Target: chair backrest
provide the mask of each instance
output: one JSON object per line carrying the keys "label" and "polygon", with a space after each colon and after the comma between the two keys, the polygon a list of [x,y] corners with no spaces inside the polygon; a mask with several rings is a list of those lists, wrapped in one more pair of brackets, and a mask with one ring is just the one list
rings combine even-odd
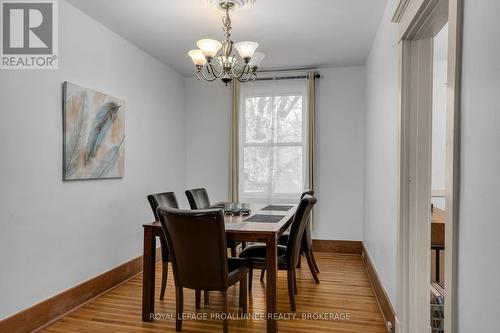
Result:
{"label": "chair backrest", "polygon": [[168,246],[172,262],[174,278],[176,286],[202,290],[216,290],[223,291],[227,289],[228,266],[227,249],[224,221],[224,214],[222,209],[193,210],[183,210],[159,207],[158,212]]}
{"label": "chair backrest", "polygon": [[[304,250],[311,250],[312,248],[312,238],[310,224],[310,219],[307,221],[309,221],[305,229],[304,234],[302,240],[302,246]],[[314,196],[315,192],[315,191],[310,189],[308,190],[303,192],[301,195],[300,199],[301,199],[307,195]]]}
{"label": "chair backrest", "polygon": [[179,208],[175,193],[173,192],[163,192],[165,193],[160,193],[152,194],[148,195],[147,198],[149,202],[153,212],[156,221],[160,220],[157,211],[158,207],[162,207]]}
{"label": "chair backrest", "polygon": [[290,230],[290,234],[288,242],[286,255],[288,263],[293,267],[297,266],[300,254],[302,240],[304,235],[304,232],[309,223],[310,214],[313,207],[316,204],[317,200],[315,197],[309,195],[305,195],[300,201],[293,219]]}
{"label": "chair backrest", "polygon": [[207,192],[205,188],[200,188],[196,189],[186,190],[185,193],[188,199],[191,209],[205,209],[209,207],[210,205],[210,201]]}
{"label": "chair backrest", "polygon": [[300,200],[301,199],[307,195],[314,196],[315,192],[314,190],[310,189],[305,191],[301,194]]}

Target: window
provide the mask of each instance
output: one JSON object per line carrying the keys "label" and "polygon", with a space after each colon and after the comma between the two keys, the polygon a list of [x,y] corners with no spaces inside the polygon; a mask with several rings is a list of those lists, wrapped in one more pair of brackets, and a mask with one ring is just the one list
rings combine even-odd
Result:
{"label": "window", "polygon": [[240,89],[239,126],[239,198],[241,202],[276,203],[296,202],[300,194],[304,190],[307,176],[306,170],[307,140],[306,125],[307,113],[307,79],[276,79],[259,81],[249,84],[243,84]]}

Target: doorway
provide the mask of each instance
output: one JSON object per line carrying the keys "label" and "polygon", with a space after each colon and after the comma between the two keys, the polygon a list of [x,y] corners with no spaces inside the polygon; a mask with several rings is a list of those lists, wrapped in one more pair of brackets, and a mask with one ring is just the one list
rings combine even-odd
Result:
{"label": "doorway", "polygon": [[447,95],[447,77],[448,23],[433,37],[432,86],[432,128],[431,183],[431,200],[430,204],[431,214],[431,267],[430,306],[430,322],[432,333],[444,333],[444,307],[446,299],[444,290],[445,258],[446,249],[445,230],[446,198],[446,131]]}
{"label": "doorway", "polygon": [[[397,276],[397,309],[396,332],[406,333],[435,332],[454,332],[455,322],[456,241],[458,209],[459,163],[459,120],[461,45],[461,2],[457,0],[402,0],[393,20],[400,26],[400,185]],[[441,229],[441,235],[436,235],[435,226]]]}

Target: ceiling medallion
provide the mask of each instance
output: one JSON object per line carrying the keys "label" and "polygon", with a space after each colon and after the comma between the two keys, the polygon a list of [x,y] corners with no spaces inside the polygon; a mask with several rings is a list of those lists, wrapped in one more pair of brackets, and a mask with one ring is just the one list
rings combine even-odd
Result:
{"label": "ceiling medallion", "polygon": [[254,3],[255,5],[255,0],[234,0],[230,1],[226,0],[201,0],[203,4],[204,3],[212,6],[223,11],[225,11],[224,7],[224,3],[230,2],[233,3],[232,9],[231,7],[230,10],[252,6]]}
{"label": "ceiling medallion", "polygon": [[[256,0],[204,0],[212,5],[224,11],[222,18],[224,36],[224,40],[221,42],[211,39],[202,39],[197,42],[198,49],[189,51],[188,53],[197,69],[196,75],[198,79],[204,78],[207,81],[211,82],[220,78],[226,85],[233,80],[237,80],[243,82],[255,81],[257,76],[256,72],[265,55],[256,51],[259,45],[257,42],[246,41],[235,43],[230,39],[231,22],[229,11],[253,4]],[[233,46],[238,51],[239,57],[233,52]]]}

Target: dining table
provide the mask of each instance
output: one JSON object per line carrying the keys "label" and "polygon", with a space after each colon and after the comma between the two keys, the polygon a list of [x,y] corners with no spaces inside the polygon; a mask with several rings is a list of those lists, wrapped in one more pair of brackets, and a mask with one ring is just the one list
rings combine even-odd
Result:
{"label": "dining table", "polygon": [[431,213],[431,250],[435,250],[435,281],[440,283],[441,267],[441,263],[440,252],[445,250],[445,211],[437,207],[433,207]]}
{"label": "dining table", "polygon": [[439,208],[433,207],[431,215],[431,242],[432,246],[438,247],[442,247],[444,250],[445,242],[445,211]]}
{"label": "dining table", "polygon": [[[267,247],[266,256],[266,327],[268,333],[274,333],[278,331],[277,294],[277,281],[278,259],[277,255],[278,239],[289,227],[295,213],[297,205],[252,205],[245,205],[251,212],[247,215],[225,213],[225,227],[227,239],[242,242],[254,242],[265,243]],[[159,221],[143,224],[144,238],[143,265],[142,321],[149,322],[155,318],[155,275],[156,253],[156,237],[163,235],[162,227]],[[217,203],[212,207],[220,209],[230,206],[226,203]]]}

